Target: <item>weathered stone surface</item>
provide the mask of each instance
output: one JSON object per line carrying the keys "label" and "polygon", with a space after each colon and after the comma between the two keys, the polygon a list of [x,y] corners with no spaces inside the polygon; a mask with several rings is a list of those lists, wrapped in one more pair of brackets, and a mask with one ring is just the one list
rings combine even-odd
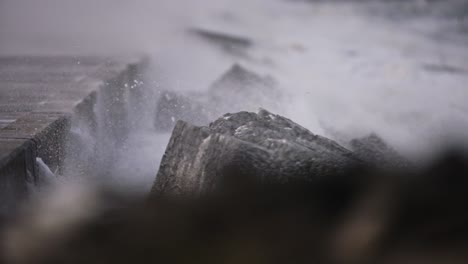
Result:
{"label": "weathered stone surface", "polygon": [[208,127],[196,127],[181,121],[177,123],[161,164],[153,190],[153,194],[194,194],[212,191],[225,181],[227,177],[243,177],[254,178],[263,182],[288,182],[296,180],[312,180],[322,177],[340,174],[346,167],[361,162],[353,153],[332,141],[314,134],[286,118],[271,113],[261,109],[258,113],[241,112],[234,114],[228,114],[217,120]]}
{"label": "weathered stone surface", "polygon": [[197,125],[208,125],[209,122],[222,114],[230,112],[236,112],[244,110],[253,111],[263,106],[274,106],[280,97],[280,93],[274,80],[268,76],[261,76],[246,69],[239,65],[235,64],[229,70],[213,83],[207,92],[203,93],[179,93],[171,91],[162,91],[160,98],[157,104],[155,127],[161,131],[170,131],[174,128],[176,121],[181,120]]}
{"label": "weathered stone surface", "polygon": [[61,113],[53,113],[34,112],[22,117],[0,130],[0,138],[5,139],[15,139],[32,140],[37,148],[37,156],[43,159],[54,171],[58,169],[62,163],[64,151],[64,141],[70,127],[69,115]]}

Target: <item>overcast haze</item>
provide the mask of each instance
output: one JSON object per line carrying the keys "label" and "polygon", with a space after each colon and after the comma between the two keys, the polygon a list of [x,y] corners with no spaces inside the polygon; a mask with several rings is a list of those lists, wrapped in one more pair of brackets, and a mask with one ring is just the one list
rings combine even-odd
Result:
{"label": "overcast haze", "polygon": [[[288,117],[317,133],[343,140],[376,132],[402,152],[409,153],[430,149],[447,140],[468,139],[468,90],[465,86],[468,82],[467,1],[393,1],[389,3],[370,1],[366,4],[341,1],[223,0],[184,1],[162,0],[119,1],[115,0],[0,0],[0,54],[148,54],[152,56],[153,65],[148,75],[152,79],[151,88],[194,90],[207,89],[208,85],[233,64],[237,62],[261,74],[269,74],[279,82],[284,92],[281,108],[272,110]],[[190,27],[200,27],[232,33],[251,39],[255,44],[245,56],[237,57],[217,49],[187,33]]]}

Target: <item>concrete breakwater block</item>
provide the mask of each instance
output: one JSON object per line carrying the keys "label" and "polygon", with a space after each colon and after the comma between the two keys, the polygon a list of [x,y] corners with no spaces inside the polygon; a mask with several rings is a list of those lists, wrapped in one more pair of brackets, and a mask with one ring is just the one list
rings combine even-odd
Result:
{"label": "concrete breakwater block", "polygon": [[171,91],[162,91],[157,104],[155,123],[156,130],[160,131],[167,132],[172,130],[178,120],[185,120],[197,125],[201,125],[208,124],[209,122],[212,110],[208,103],[205,99],[203,94],[194,93],[188,94],[182,94]]}
{"label": "concrete breakwater block", "polygon": [[215,190],[220,186],[231,181],[230,177],[241,177],[258,180],[262,182],[283,183],[299,180],[313,180],[331,175],[338,175],[348,167],[361,163],[360,159],[352,152],[342,147],[332,140],[316,135],[290,120],[281,116],[273,114],[265,110],[261,110],[257,113],[243,112],[232,114],[227,114],[205,127],[199,127],[180,121],[176,125],[164,156],[152,191],[153,195],[178,194],[198,194]]}
{"label": "concrete breakwater block", "polygon": [[[97,134],[97,122],[101,122],[100,126],[111,129],[116,133],[108,133],[108,137],[118,140],[123,136],[109,127],[110,123],[115,124],[114,120],[120,119],[123,123],[128,114],[128,102],[138,96],[138,89],[129,90],[125,84],[135,80],[140,69],[145,63],[144,59],[135,57],[117,58],[82,56],[53,56],[49,57],[33,56],[0,57],[0,190],[1,194],[0,211],[1,216],[9,215],[16,207],[20,200],[26,196],[28,183],[34,185],[38,182],[35,165],[36,157],[42,159],[52,171],[60,173],[64,160],[65,142],[74,119],[86,120],[86,124]],[[99,102],[99,107],[109,109],[108,111],[95,111]],[[117,132],[124,133],[123,129]]]}
{"label": "concrete breakwater block", "polygon": [[230,69],[211,85],[208,93],[211,97],[210,101],[212,102],[217,110],[222,113],[235,112],[247,109],[252,109],[254,111],[260,107],[265,105],[269,106],[273,106],[280,101],[281,96],[283,95],[279,88],[277,83],[274,78],[268,75],[263,76],[252,71],[238,64],[234,64]]}
{"label": "concrete breakwater block", "polygon": [[354,139],[350,141],[350,147],[360,158],[369,163],[374,164],[378,164],[379,167],[386,168],[407,168],[411,167],[410,162],[402,156],[390,146],[380,137],[377,134],[373,133],[365,137]]}
{"label": "concrete breakwater block", "polygon": [[70,114],[49,112],[33,112],[19,118],[15,121],[1,130],[1,139],[7,139],[30,140],[36,148],[37,156],[43,159],[53,171],[58,171],[63,160],[64,154],[64,143],[66,135],[70,128]]}
{"label": "concrete breakwater block", "polygon": [[18,202],[25,198],[28,192],[28,184],[32,184],[34,181],[35,169],[36,146],[33,141],[20,139],[0,139],[0,219],[8,215],[16,210]]}
{"label": "concrete breakwater block", "polygon": [[195,125],[206,125],[217,117],[225,113],[243,111],[254,111],[260,107],[274,107],[278,102],[281,97],[281,93],[274,79],[269,76],[262,76],[251,71],[237,64],[235,64],[210,86],[206,92],[200,93],[180,93],[172,91],[162,91],[157,104],[155,119],[155,126],[157,130],[168,132],[172,130],[179,119]]}

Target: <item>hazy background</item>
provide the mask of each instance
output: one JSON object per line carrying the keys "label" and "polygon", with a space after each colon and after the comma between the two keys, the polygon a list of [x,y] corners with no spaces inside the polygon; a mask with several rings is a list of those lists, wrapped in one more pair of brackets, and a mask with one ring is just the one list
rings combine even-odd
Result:
{"label": "hazy background", "polygon": [[[151,89],[202,90],[236,62],[261,74],[269,74],[279,82],[284,94],[281,108],[272,110],[290,118],[313,131],[342,141],[376,132],[400,151],[410,156],[436,150],[440,144],[449,141],[468,142],[468,17],[468,1],[453,0],[449,1],[297,1],[275,0],[127,0],[0,0],[0,54],[30,54],[34,55],[89,54],[107,55],[134,54],[151,54],[152,65],[147,75],[148,85]],[[158,161],[165,147],[168,135],[157,137],[144,129],[136,128],[129,148],[121,152],[121,161],[118,166],[120,174],[129,174],[140,169],[146,176],[145,183],[153,179]],[[243,56],[236,56],[220,50],[188,33],[188,28],[199,27],[235,34],[251,39],[255,45]]]}

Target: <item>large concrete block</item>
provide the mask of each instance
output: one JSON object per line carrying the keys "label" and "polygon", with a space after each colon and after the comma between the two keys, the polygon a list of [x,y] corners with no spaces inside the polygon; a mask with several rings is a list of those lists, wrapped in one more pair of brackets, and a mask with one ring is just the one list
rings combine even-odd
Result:
{"label": "large concrete block", "polygon": [[350,146],[353,151],[363,160],[370,164],[374,164],[378,167],[389,168],[406,168],[411,167],[410,162],[402,156],[389,145],[380,137],[373,133],[365,137],[354,139],[350,141]]}
{"label": "large concrete block", "polygon": [[[66,140],[72,138],[69,133],[72,121],[79,121],[76,125],[88,130],[90,136],[94,138],[93,142],[79,141],[81,144],[106,143],[92,147],[102,151],[112,144],[117,144],[126,136],[129,122],[128,117],[130,92],[127,84],[137,79],[140,70],[142,59],[137,57],[107,58],[103,57],[63,56],[46,57],[34,56],[13,56],[0,58],[0,178],[3,203],[1,200],[0,205],[6,208],[14,207],[14,202],[30,180],[32,184],[36,183],[34,165],[36,157],[40,157],[54,172],[62,173],[65,156]],[[103,152],[93,151],[98,156]]]}
{"label": "large concrete block", "polygon": [[282,96],[275,80],[269,76],[263,76],[255,73],[237,64],[235,64],[210,86],[207,92],[199,93],[181,93],[170,91],[161,91],[156,110],[155,126],[158,130],[170,132],[174,127],[177,120],[182,120],[197,125],[208,125],[210,121],[225,113],[229,113],[241,111],[254,111],[260,107],[267,108],[277,108],[279,100]]}
{"label": "large concrete block", "polygon": [[1,130],[0,139],[7,139],[30,140],[34,142],[37,148],[37,156],[43,159],[43,160],[53,171],[57,171],[60,168],[63,161],[64,147],[64,141],[70,127],[69,115],[61,113],[53,113],[33,112],[18,119]]}
{"label": "large concrete block", "polygon": [[83,96],[80,79],[88,70],[96,70],[98,63],[91,67],[76,65],[71,58],[66,59],[57,57],[46,58],[42,57],[16,57],[0,57],[0,115],[1,119],[0,136],[0,149],[1,153],[0,176],[2,201],[0,205],[6,208],[3,213],[16,206],[16,200],[27,191],[26,187],[28,183],[35,184],[36,180],[35,165],[35,159],[39,156],[54,170],[60,167],[63,149],[63,137],[68,129],[67,114],[72,109],[77,98]]}
{"label": "large concrete block", "polygon": [[0,139],[0,217],[6,217],[12,214],[17,209],[17,205],[27,196],[28,190],[28,184],[34,184],[36,180],[35,177],[35,169],[36,147],[34,142],[30,140],[12,139]]}
{"label": "large concrete block", "polygon": [[167,132],[172,130],[178,120],[183,120],[195,125],[206,125],[210,122],[213,111],[209,101],[206,101],[205,95],[192,93],[193,94],[182,94],[171,91],[162,91],[157,106],[156,111],[155,126],[157,130]]}
{"label": "large concrete block", "polygon": [[348,167],[361,164],[361,160],[353,153],[333,141],[315,134],[286,118],[261,109],[258,113],[244,112],[233,114],[227,114],[212,123],[207,127],[197,127],[181,121],[177,123],[165,153],[152,191],[154,195],[175,194],[197,194],[219,190],[219,186],[228,186],[232,179],[236,180],[251,179],[267,183],[282,183],[298,181],[312,181],[322,178],[339,175],[344,172]]}

